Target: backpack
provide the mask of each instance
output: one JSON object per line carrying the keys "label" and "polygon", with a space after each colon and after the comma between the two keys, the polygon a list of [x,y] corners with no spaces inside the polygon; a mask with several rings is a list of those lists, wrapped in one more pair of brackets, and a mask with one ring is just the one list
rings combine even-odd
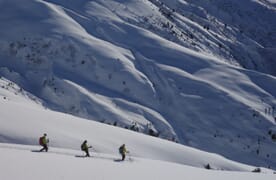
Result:
{"label": "backpack", "polygon": [[41,146],[45,145],[43,143],[43,137],[40,137],[39,139],[39,143]]}
{"label": "backpack", "polygon": [[123,147],[122,145],[119,149],[119,153],[122,154],[123,154]]}
{"label": "backpack", "polygon": [[86,149],[85,146],[84,142],[81,146],[81,150],[85,151],[84,150]]}

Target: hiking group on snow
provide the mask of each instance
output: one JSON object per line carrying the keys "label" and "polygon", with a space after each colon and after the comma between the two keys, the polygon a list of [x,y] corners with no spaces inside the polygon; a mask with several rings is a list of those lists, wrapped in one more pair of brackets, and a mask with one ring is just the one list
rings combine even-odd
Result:
{"label": "hiking group on snow", "polygon": [[[39,143],[42,147],[43,148],[38,151],[41,152],[43,151],[48,152],[49,146],[48,147],[49,141],[48,137],[47,139],[47,135],[45,132],[42,137],[39,138]],[[81,145],[81,150],[85,152],[85,157],[90,157],[89,150],[89,149],[93,147],[87,144],[87,140],[85,140]],[[121,160],[124,161],[127,153],[128,153],[130,152],[126,149],[126,145],[124,144],[119,147],[119,152],[122,157]]]}

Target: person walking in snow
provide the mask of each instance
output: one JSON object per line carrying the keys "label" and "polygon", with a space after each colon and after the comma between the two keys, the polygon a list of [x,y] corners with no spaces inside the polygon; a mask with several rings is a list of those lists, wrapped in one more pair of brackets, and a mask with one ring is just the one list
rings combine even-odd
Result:
{"label": "person walking in snow", "polygon": [[87,140],[86,140],[82,143],[81,148],[81,150],[85,152],[86,153],[86,157],[90,157],[89,150],[89,148],[92,148],[92,146],[88,146],[87,144]]}
{"label": "person walking in snow", "polygon": [[119,149],[119,153],[120,153],[122,157],[122,161],[124,161],[126,154],[127,153],[129,153],[129,151],[127,151],[125,144],[124,144],[120,146]]}
{"label": "person walking in snow", "polygon": [[49,139],[47,139],[47,135],[45,132],[43,136],[39,138],[39,144],[44,148],[40,149],[40,153],[41,152],[45,150],[47,153],[48,151],[48,147]]}

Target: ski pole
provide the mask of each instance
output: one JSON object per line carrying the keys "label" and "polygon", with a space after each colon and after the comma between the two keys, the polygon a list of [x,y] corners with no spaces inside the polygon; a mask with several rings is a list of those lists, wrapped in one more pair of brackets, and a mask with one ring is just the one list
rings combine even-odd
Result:
{"label": "ski pole", "polygon": [[131,155],[129,151],[128,152],[128,157],[129,161],[132,161],[133,160]]}

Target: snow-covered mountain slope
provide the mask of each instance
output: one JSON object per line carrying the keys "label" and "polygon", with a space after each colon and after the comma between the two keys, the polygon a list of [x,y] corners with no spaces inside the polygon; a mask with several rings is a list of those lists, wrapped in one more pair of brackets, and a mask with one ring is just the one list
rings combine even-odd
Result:
{"label": "snow-covered mountain slope", "polygon": [[17,146],[4,144],[0,144],[0,152],[1,162],[0,166],[1,170],[0,178],[17,180],[24,179],[34,180],[38,179],[45,180],[49,179],[54,180],[67,179],[65,180],[86,179],[121,179],[125,180],[130,179],[136,180],[149,179],[158,179],[163,180],[172,179],[179,180],[185,178],[204,180],[218,180],[223,179],[228,180],[233,179],[241,179],[260,180],[264,179],[269,180],[275,179],[275,175],[268,172],[266,173],[238,172],[218,171],[208,170],[172,163],[155,160],[144,159],[132,157],[132,161],[121,162],[116,160],[119,156],[110,156],[98,153],[93,153],[93,158],[86,158],[76,157],[74,156],[80,152],[70,150],[58,149],[53,149],[52,152],[44,153],[40,153],[30,152],[30,150],[36,149],[39,147],[31,146]]}
{"label": "snow-covered mountain slope", "polygon": [[[37,145],[42,132],[47,132],[50,142],[50,152],[56,152],[51,147],[56,147],[79,150],[82,142],[85,138],[93,147],[92,151],[96,150],[98,152],[103,154],[116,155],[118,156],[118,150],[119,146],[125,143],[132,156],[165,161],[193,166],[202,168],[209,163],[214,169],[220,169],[236,171],[252,171],[254,167],[243,165],[226,159],[217,155],[201,151],[162,139],[148,136],[125,129],[103,124],[98,122],[90,121],[66,114],[55,112],[44,108],[38,104],[31,101],[19,94],[14,94],[9,92],[5,94],[5,99],[1,98],[0,107],[1,105],[1,142],[10,142],[12,139],[14,144]],[[2,144],[0,147],[9,149],[10,145]],[[16,113],[11,113],[10,109],[17,109]]]}
{"label": "snow-covered mountain slope", "polygon": [[[161,180],[170,178],[177,179],[189,178],[204,179],[232,178],[269,179],[275,178],[274,171],[260,167],[261,173],[253,173],[256,167],[242,164],[232,161],[218,155],[202,151],[182,145],[158,138],[148,136],[128,130],[117,127],[83,119],[70,115],[52,111],[43,107],[39,102],[35,102],[21,90],[22,93],[16,93],[16,86],[13,90],[1,89],[0,110],[1,114],[0,121],[0,142],[12,142],[16,144],[0,143],[1,170],[0,179],[53,179],[74,179],[79,178],[112,179],[138,179],[157,178]],[[49,140],[49,151],[39,153],[38,139],[43,132],[47,132]],[[92,158],[84,158],[84,153],[80,151],[80,145],[84,139],[88,140],[89,145],[92,145],[91,154]],[[127,149],[131,152],[127,155],[126,162],[119,161],[120,157],[118,152],[118,148],[122,143],[126,143]],[[204,166],[208,165],[213,170],[206,170]],[[10,111],[16,108],[16,114]]]}
{"label": "snow-covered mountain slope", "polygon": [[197,51],[210,53],[224,61],[241,66],[248,69],[252,69],[275,75],[276,66],[275,55],[275,48],[276,35],[275,30],[276,24],[275,20],[276,16],[276,7],[275,3],[264,0],[246,0],[242,1],[234,0],[201,0],[197,1],[189,0],[185,1],[175,0],[149,0],[159,7],[161,12],[165,15],[169,16],[170,22],[168,22],[170,30],[180,42],[178,43]]}
{"label": "snow-covered mountain slope", "polygon": [[[227,11],[218,13],[216,10],[221,2],[230,3],[226,1],[213,1],[208,4],[204,1],[162,1],[134,0],[123,1],[107,0],[75,0],[0,0],[0,34],[0,75],[10,81],[2,80],[3,88],[13,88],[16,93],[22,93],[45,107],[89,119],[128,128],[135,124],[139,131],[175,141],[204,150],[221,154],[230,159],[254,165],[276,168],[275,153],[275,144],[271,138],[274,132],[275,124],[276,90],[276,79],[273,75],[274,62],[265,62],[275,53],[273,44],[275,21],[270,20],[275,16],[275,4],[264,1],[242,1],[239,11],[235,4],[230,10],[237,10],[233,13]],[[26,139],[19,139],[26,129],[23,129],[19,136],[14,137],[11,132],[17,133],[4,117],[0,122],[6,125],[5,131],[1,131],[1,142],[18,143]],[[257,17],[248,15],[243,19],[234,16],[243,16],[246,7],[257,7]],[[259,31],[264,32],[263,36],[256,36],[253,25],[260,24],[255,18],[262,19]],[[245,69],[241,66],[270,73],[271,75]],[[240,23],[249,24],[248,29],[239,28]],[[261,68],[253,68],[253,63],[264,64]],[[30,127],[29,131],[41,132]],[[53,121],[53,129],[59,129]],[[264,33],[270,33],[269,39]],[[12,82],[20,86],[15,88]],[[212,23],[206,19],[213,19]]]}

